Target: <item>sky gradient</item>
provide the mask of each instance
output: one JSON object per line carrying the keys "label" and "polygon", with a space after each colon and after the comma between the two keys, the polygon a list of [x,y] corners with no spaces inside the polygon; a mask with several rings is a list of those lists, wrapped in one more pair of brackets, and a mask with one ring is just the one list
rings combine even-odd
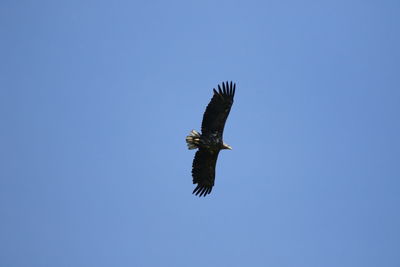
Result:
{"label": "sky gradient", "polygon": [[[16,267],[29,266],[216,266],[345,267],[400,266],[400,122],[400,1],[51,1],[7,1],[0,2],[0,120],[0,266]],[[186,148],[185,137],[192,129],[200,130],[202,115],[212,95],[212,88],[227,80],[237,82],[235,101],[225,128],[224,139],[234,150],[221,152],[217,165],[216,184],[210,196],[201,199],[192,195],[191,163],[195,154]]]}

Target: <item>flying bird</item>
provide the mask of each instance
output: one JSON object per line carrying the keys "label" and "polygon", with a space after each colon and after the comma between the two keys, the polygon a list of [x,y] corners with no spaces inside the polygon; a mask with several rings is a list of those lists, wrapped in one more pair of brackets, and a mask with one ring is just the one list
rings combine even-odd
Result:
{"label": "flying bird", "polygon": [[214,88],[213,90],[214,94],[204,113],[201,129],[201,134],[193,129],[185,139],[189,149],[198,149],[193,160],[192,168],[193,184],[198,184],[193,191],[193,194],[203,196],[210,194],[214,185],[216,164],[219,152],[223,149],[232,149],[231,147],[223,142],[223,133],[225,124],[233,103],[235,94],[236,84],[231,82],[222,83],[222,90],[220,85],[218,85],[218,91]]}

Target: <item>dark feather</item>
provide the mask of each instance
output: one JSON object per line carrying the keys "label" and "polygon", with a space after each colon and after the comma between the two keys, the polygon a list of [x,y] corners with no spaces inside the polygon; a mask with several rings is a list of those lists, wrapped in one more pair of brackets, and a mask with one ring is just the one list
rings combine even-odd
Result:
{"label": "dark feather", "polygon": [[214,153],[211,151],[204,149],[200,149],[196,152],[192,168],[193,184],[198,184],[196,188],[194,189],[193,194],[197,195],[204,196],[210,193],[214,185],[215,177],[215,169],[219,151]]}
{"label": "dark feather", "polygon": [[231,108],[233,101],[236,85],[231,82],[222,83],[222,90],[219,84],[218,87],[218,91],[213,89],[214,94],[210,102],[207,107],[205,112],[203,116],[202,127],[202,134],[207,135],[213,133],[218,133],[219,136],[222,137],[225,124]]}

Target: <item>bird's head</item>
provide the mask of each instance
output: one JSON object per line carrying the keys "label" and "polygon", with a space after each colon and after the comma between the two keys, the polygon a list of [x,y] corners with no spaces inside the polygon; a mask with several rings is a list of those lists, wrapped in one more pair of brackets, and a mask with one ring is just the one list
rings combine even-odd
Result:
{"label": "bird's head", "polygon": [[222,148],[223,149],[227,149],[232,150],[232,147],[227,144],[223,143]]}

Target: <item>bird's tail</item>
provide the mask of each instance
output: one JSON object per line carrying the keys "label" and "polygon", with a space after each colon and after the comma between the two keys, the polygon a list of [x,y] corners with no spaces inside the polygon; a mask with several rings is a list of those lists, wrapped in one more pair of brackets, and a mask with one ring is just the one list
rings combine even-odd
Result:
{"label": "bird's tail", "polygon": [[198,147],[200,143],[200,133],[195,130],[192,130],[188,136],[186,138],[186,142],[188,146],[188,149],[194,149],[198,148]]}

